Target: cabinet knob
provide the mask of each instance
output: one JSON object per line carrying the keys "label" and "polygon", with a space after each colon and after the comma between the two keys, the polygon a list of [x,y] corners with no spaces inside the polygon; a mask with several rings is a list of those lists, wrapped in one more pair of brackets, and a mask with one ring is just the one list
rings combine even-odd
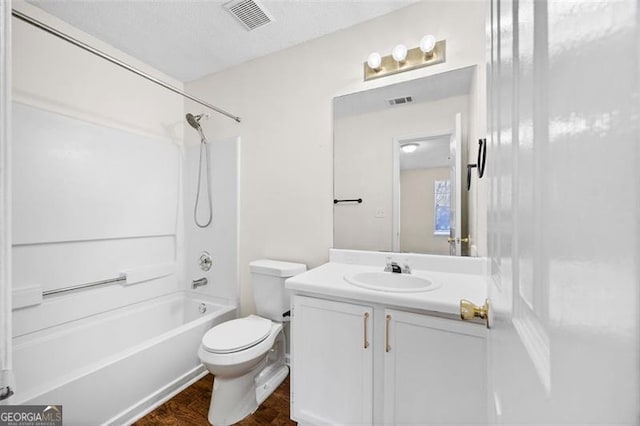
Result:
{"label": "cabinet knob", "polygon": [[490,308],[490,304],[488,299],[486,299],[484,305],[480,306],[476,305],[470,301],[465,299],[460,299],[460,316],[462,320],[471,320],[477,318],[484,319],[486,324],[487,328],[490,328],[489,316]]}

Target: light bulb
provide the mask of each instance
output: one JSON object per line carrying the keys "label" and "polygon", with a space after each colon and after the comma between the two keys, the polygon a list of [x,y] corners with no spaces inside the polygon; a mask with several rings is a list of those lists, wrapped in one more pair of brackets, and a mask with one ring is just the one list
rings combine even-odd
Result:
{"label": "light bulb", "polygon": [[420,41],[419,45],[420,49],[423,53],[427,54],[433,51],[434,47],[435,47],[436,41],[435,37],[432,35],[425,35]]}
{"label": "light bulb", "polygon": [[407,53],[407,47],[402,44],[398,44],[400,45],[395,46],[392,51],[392,56],[394,60],[398,62],[402,62],[406,59]]}
{"label": "light bulb", "polygon": [[378,70],[380,68],[381,64],[381,56],[378,52],[373,52],[368,56],[367,63],[370,68],[374,70]]}
{"label": "light bulb", "polygon": [[418,148],[418,144],[414,143],[409,143],[401,146],[402,151],[405,153],[413,153]]}

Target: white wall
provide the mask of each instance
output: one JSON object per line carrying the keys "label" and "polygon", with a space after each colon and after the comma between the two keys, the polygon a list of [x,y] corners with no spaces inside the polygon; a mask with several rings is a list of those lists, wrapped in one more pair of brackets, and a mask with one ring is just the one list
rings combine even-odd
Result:
{"label": "white wall", "polygon": [[[13,94],[14,100],[61,113],[91,122],[176,142],[183,139],[183,103],[182,98],[115,65],[109,63],[13,17]],[[114,56],[179,88],[182,83],[169,77],[128,55],[95,38],[90,36],[37,8],[18,0],[13,7],[105,52]]]}
{"label": "white wall", "polygon": [[492,275],[489,291],[496,321],[489,335],[489,411],[497,424],[638,424],[640,417],[640,289],[639,262],[640,208],[638,95],[640,91],[638,2],[632,0],[613,2],[553,2],[493,0],[489,113],[490,133],[487,164],[489,187],[489,247]]}
{"label": "white wall", "polygon": [[[241,157],[240,276],[242,305],[245,313],[253,310],[248,262],[254,259],[268,257],[303,262],[312,268],[328,260],[328,248],[332,246],[332,97],[476,64],[484,64],[485,3],[475,1],[425,1],[376,19],[253,61],[187,84],[187,90],[241,116],[243,121],[240,125],[223,117],[213,117],[211,126],[219,137],[241,136],[243,145]],[[447,39],[447,63],[364,83],[362,65],[371,51],[389,52],[399,42],[414,48],[425,33],[432,33],[439,39]],[[478,120],[469,134],[472,140],[484,134],[483,109],[479,107]],[[478,105],[484,105],[484,86],[479,85]],[[484,67],[479,67],[476,79],[484,81]],[[193,109],[188,102],[186,110]]]}
{"label": "white wall", "polygon": [[[435,101],[424,102],[367,113],[336,118],[334,124],[334,193],[337,198],[355,199],[362,198],[364,203],[358,204],[350,203],[336,205],[334,209],[334,248],[392,251],[393,152],[392,145],[394,137],[415,136],[428,136],[454,132],[456,112],[462,114],[462,134],[463,146],[467,146],[469,122],[469,96],[456,96]],[[376,217],[376,212],[381,208],[386,215],[382,218]],[[466,178],[466,167],[459,173]]]}
{"label": "white wall", "polygon": [[[41,305],[16,309],[13,314],[14,336],[178,290],[183,287],[179,277],[182,230],[180,174],[181,150],[184,125],[182,98],[120,68],[14,18],[13,23],[13,95],[15,106],[13,149],[13,290],[18,292],[31,288],[40,291],[116,277],[125,270],[161,264],[177,264],[171,275],[127,287],[117,285],[46,298]],[[15,8],[177,86],[181,84],[28,4],[19,2]]]}

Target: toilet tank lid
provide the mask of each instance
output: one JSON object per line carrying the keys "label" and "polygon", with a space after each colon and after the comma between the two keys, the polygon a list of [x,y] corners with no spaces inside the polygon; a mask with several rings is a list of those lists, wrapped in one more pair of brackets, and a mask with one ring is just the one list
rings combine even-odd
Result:
{"label": "toilet tank lid", "polygon": [[306,271],[306,265],[304,264],[265,259],[251,261],[249,265],[252,273],[283,277],[291,277]]}

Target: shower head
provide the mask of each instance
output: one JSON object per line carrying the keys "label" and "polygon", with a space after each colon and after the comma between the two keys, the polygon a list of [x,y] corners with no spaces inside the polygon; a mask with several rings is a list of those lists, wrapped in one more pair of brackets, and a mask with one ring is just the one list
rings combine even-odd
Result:
{"label": "shower head", "polygon": [[201,128],[199,121],[203,115],[199,115],[195,116],[191,113],[187,113],[186,115],[186,119],[187,121],[193,128],[197,130]]}
{"label": "shower head", "polygon": [[203,114],[193,116],[195,115],[188,113],[186,115],[186,119],[190,126],[197,130],[200,135],[201,139],[202,142],[206,142],[206,139],[202,130],[202,126],[198,123],[203,116]]}

